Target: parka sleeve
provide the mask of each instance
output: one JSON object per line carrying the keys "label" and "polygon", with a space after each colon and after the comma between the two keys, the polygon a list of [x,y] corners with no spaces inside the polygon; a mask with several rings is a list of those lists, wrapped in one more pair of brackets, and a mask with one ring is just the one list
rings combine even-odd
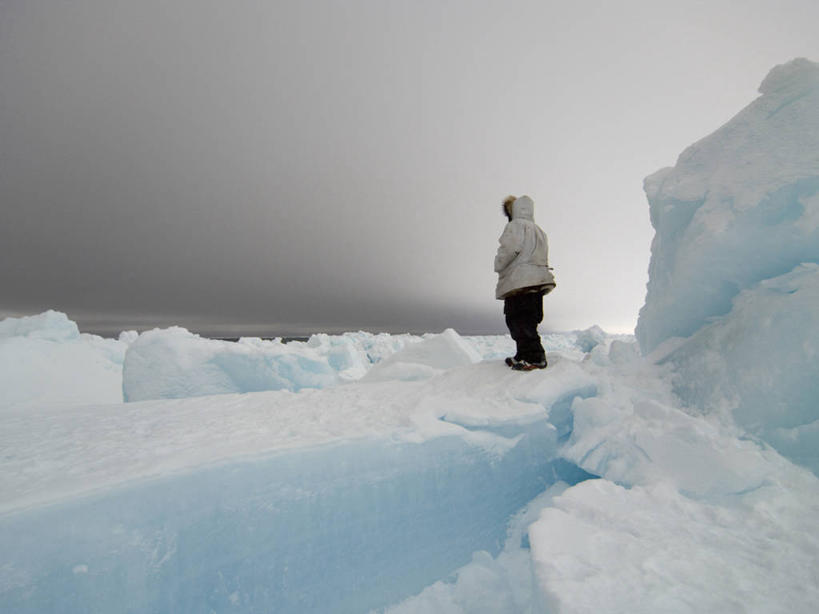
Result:
{"label": "parka sleeve", "polygon": [[494,263],[494,271],[498,273],[504,270],[514,259],[520,252],[523,241],[523,229],[513,221],[508,223],[499,239],[499,245]]}

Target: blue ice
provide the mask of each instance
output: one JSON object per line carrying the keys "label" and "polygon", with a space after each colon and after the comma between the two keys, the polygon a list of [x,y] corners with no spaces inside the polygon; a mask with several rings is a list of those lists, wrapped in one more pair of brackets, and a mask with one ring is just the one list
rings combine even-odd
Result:
{"label": "blue ice", "polygon": [[589,475],[555,456],[558,435],[546,420],[527,426],[520,442],[500,457],[459,437],[442,437],[420,444],[376,440],[288,452],[200,469],[186,474],[132,484],[78,500],[0,517],[0,610],[18,614],[152,612],[193,612],[361,613],[400,601],[469,562],[474,551],[485,550],[496,555],[504,542],[509,517],[556,481],[577,483]]}

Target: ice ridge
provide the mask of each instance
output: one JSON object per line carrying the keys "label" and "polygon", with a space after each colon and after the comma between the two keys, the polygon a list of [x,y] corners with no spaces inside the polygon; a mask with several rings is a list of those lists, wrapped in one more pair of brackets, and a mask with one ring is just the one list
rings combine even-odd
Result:
{"label": "ice ridge", "polygon": [[647,178],[644,185],[650,206],[650,219],[656,231],[652,246],[647,297],[635,333],[644,352],[650,352],[669,337],[688,337],[714,317],[728,313],[732,300],[739,292],[763,280],[785,274],[803,262],[819,262],[819,69],[819,65],[804,58],[774,68],[761,84],[762,95],[721,128],[683,151],[674,168],[664,169]]}
{"label": "ice ridge", "polygon": [[819,318],[817,314],[819,275],[819,65],[802,57],[772,69],[759,88],[762,95],[717,131],[684,150],[674,168],[664,169],[644,180],[654,230],[647,297],[635,332],[643,352],[674,366],[675,393],[692,412],[720,416],[776,447],[782,453],[819,473],[819,365]]}

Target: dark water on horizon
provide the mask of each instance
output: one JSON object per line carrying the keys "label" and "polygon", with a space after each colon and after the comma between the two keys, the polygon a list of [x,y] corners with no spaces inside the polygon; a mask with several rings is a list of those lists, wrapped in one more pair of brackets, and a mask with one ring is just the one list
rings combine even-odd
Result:
{"label": "dark water on horizon", "polygon": [[[304,342],[309,340],[310,336],[281,336],[282,343],[288,343],[293,341]],[[201,335],[200,336],[212,339],[225,341],[236,342],[241,338],[239,337],[209,336]],[[260,339],[271,341],[279,337],[261,336]],[[248,337],[248,335],[243,335],[244,337]]]}

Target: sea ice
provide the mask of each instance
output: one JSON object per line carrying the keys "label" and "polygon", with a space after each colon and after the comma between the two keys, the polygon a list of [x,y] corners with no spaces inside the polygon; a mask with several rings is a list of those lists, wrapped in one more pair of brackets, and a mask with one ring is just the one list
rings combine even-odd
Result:
{"label": "sea ice", "polygon": [[[537,611],[576,614],[598,612],[658,613],[697,612],[743,613],[748,612],[810,612],[819,598],[819,585],[815,576],[819,545],[814,526],[819,508],[819,492],[815,477],[784,468],[782,478],[791,483],[770,482],[751,494],[724,499],[719,503],[686,497],[666,483],[626,488],[607,480],[590,480],[568,489],[541,512],[540,518],[528,528],[540,605]],[[800,488],[806,489],[801,496],[793,494]]]}
{"label": "sea ice", "polygon": [[[0,491],[5,493],[0,514],[0,605],[14,612],[179,611],[181,603],[193,611],[216,611],[341,612],[364,612],[402,600],[470,561],[477,550],[491,557],[501,551],[510,517],[554,482],[575,483],[590,476],[556,456],[561,434],[551,423],[550,399],[568,406],[575,395],[593,394],[581,369],[556,357],[555,370],[536,374],[513,373],[500,361],[462,364],[425,381],[354,382],[324,390],[278,391],[24,412],[12,412],[0,436]],[[457,347],[463,342],[453,334],[440,337]]]}
{"label": "sea ice", "polygon": [[645,353],[658,352],[675,368],[675,392],[692,413],[719,415],[730,419],[799,462],[819,472],[819,368],[816,358],[819,347],[819,76],[819,64],[801,58],[774,68],[759,87],[762,95],[720,129],[682,152],[675,168],[664,169],[646,179],[645,186],[656,234],[652,246],[647,299],[639,318],[636,334]]}
{"label": "sea ice", "polygon": [[644,180],[650,207],[651,221],[656,231],[652,245],[647,298],[635,332],[644,352],[649,352],[670,337],[688,337],[707,324],[710,318],[730,312],[732,299],[742,290],[757,285],[760,281],[785,274],[804,262],[819,262],[819,65],[804,58],[774,68],[759,87],[762,95],[715,132],[689,147],[679,157],[676,167],[663,169]]}
{"label": "sea ice", "polygon": [[236,343],[204,338],[178,326],[167,329],[156,329],[143,333],[131,344],[126,353],[123,368],[123,392],[125,401],[180,398],[218,394],[282,389],[295,391],[305,388],[322,388],[337,383],[337,372],[310,347],[301,347],[296,351],[281,342],[243,341]]}
{"label": "sea ice", "polygon": [[482,357],[472,346],[452,329],[448,329],[439,335],[433,335],[416,344],[410,345],[381,361],[370,370],[363,379],[367,381],[400,380],[412,380],[425,379],[454,367],[479,362]]}
{"label": "sea ice", "polygon": [[50,404],[111,403],[122,401],[122,363],[131,337],[126,336],[116,340],[80,333],[75,323],[64,314],[52,310],[38,315],[0,320],[0,409],[31,407]]}
{"label": "sea ice", "polygon": [[735,298],[730,312],[705,326],[666,358],[675,368],[675,392],[692,407],[708,409],[713,412],[730,412],[737,424],[775,446],[780,452],[819,473],[819,362],[819,263],[801,264],[787,274],[763,281],[751,288],[744,290]]}

